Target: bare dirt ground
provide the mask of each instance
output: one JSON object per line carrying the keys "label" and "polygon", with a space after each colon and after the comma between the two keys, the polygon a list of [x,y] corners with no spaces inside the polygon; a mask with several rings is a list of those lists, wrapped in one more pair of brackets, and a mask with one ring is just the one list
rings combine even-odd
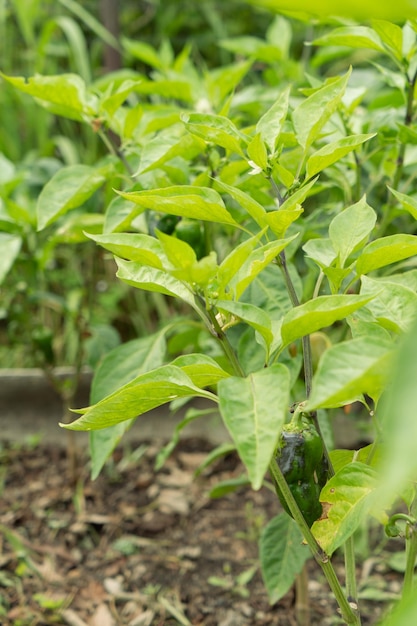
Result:
{"label": "bare dirt ground", "polygon": [[[219,499],[210,499],[208,493],[219,481],[239,476],[243,470],[235,455],[230,455],[208,468],[196,479],[194,473],[207,454],[209,445],[200,439],[183,440],[158,474],[153,469],[157,446],[153,443],[116,451],[112,462],[93,483],[89,477],[88,459],[80,452],[75,479],[69,475],[65,449],[49,445],[28,446],[2,444],[0,448],[0,625],[5,626],[157,626],[181,624],[187,626],[296,626],[293,589],[275,606],[270,607],[259,569],[257,542],[262,525],[280,511],[274,493],[264,488],[256,493],[244,487]],[[390,599],[399,591],[401,578],[376,555],[368,555],[359,572],[363,602],[363,624],[376,624]],[[311,608],[311,626],[341,623],[319,568],[312,559],[307,568]]]}

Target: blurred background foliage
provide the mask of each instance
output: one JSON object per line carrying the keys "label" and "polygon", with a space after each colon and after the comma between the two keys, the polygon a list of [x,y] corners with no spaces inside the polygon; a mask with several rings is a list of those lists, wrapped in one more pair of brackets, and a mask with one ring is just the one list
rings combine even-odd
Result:
{"label": "blurred background foliage", "polygon": [[[0,85],[0,231],[18,234],[23,241],[18,255],[1,288],[0,319],[0,367],[36,366],[47,367],[64,363],[97,362],[101,353],[122,341],[151,331],[172,313],[164,298],[131,290],[115,279],[113,262],[93,243],[82,237],[83,222],[75,229],[76,215],[70,228],[63,227],[60,232],[36,231],[36,204],[41,190],[60,168],[80,163],[94,165],[109,151],[92,126],[51,114],[36,101],[2,81]],[[202,72],[242,59],[241,49],[252,43],[261,44],[271,24],[271,15],[238,0],[226,2],[212,0],[196,3],[192,0],[94,1],[56,0],[12,0],[0,2],[0,69],[5,75],[18,76],[77,74],[92,88],[111,73],[151,77],[155,70],[152,65],[156,54],[169,65],[186,47],[196,68]],[[290,67],[290,79],[299,72],[295,58],[303,53],[304,24],[295,27],[297,35],[284,40],[286,65],[282,68],[259,62],[249,82],[262,83],[267,73],[270,82],[277,84]],[[92,214],[103,214],[114,181],[109,180],[107,186],[85,203],[84,212]],[[143,45],[138,53],[135,42]],[[90,345],[90,356],[84,355]],[[296,49],[289,54],[290,45]]]}
{"label": "blurred background foliage", "polygon": [[[175,138],[180,114],[205,106],[229,116],[239,128],[250,129],[289,84],[293,107],[324,82],[354,66],[339,122],[341,134],[379,132],[361,151],[361,158],[328,168],[305,203],[305,216],[298,226],[303,242],[326,235],[330,217],[366,192],[371,205],[388,217],[382,227],[389,233],[395,219],[402,220],[401,232],[413,232],[414,222],[404,223],[404,210],[394,209],[393,197],[387,196],[386,183],[398,188],[398,181],[405,181],[403,192],[408,193],[415,177],[417,134],[407,113],[407,94],[414,89],[409,80],[415,70],[415,19],[405,26],[400,37],[404,54],[386,44],[369,45],[369,39],[346,42],[326,38],[335,28],[356,25],[351,17],[313,17],[268,11],[262,4],[279,10],[280,2],[261,3],[238,0],[122,0],[84,0],[1,0],[0,5],[0,71],[9,76],[59,75],[69,73],[79,75],[91,93],[101,96],[130,77],[143,82],[142,92],[131,93],[127,101],[132,113],[130,138],[115,134],[110,123],[103,133],[99,120],[76,121],[53,114],[31,97],[4,81],[0,82],[0,232],[11,249],[11,268],[3,261],[5,279],[0,289],[0,366],[50,366],[63,363],[96,364],[101,354],[120,342],[155,331],[164,320],[183,313],[159,294],[146,294],[129,288],[114,278],[114,261],[83,235],[83,229],[100,233],[104,214],[114,196],[113,189],[132,181],[122,163],[111,160],[122,141],[134,172],[154,140]],[[42,189],[60,169],[79,164],[109,168],[105,183],[83,205],[50,228],[37,229],[36,205]],[[211,169],[221,169],[224,181],[238,185],[267,207],[272,202],[264,177],[247,175],[247,165],[214,149],[194,160],[170,161],[136,178],[140,189],[187,182]],[[308,271],[310,261],[300,254],[297,268],[303,280],[302,288],[309,297],[316,275]],[[299,156],[288,125],[288,145],[284,160],[289,172]],[[217,246],[234,245],[229,233],[218,233]],[[212,100],[206,104],[199,94],[205,91]]]}

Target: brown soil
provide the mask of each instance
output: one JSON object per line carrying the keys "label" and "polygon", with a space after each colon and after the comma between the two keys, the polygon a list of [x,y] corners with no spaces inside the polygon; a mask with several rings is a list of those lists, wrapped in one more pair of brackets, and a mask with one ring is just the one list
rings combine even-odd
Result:
{"label": "brown soil", "polygon": [[[205,457],[209,446],[201,440],[184,440],[156,475],[153,469],[157,448],[155,444],[117,452],[96,481],[90,481],[87,458],[78,459],[78,475],[75,484],[69,476],[65,450],[43,446],[32,447],[5,445],[0,449],[0,625],[7,626],[65,625],[70,626],[158,626],[179,624],[201,626],[296,626],[293,589],[276,606],[270,607],[258,565],[257,542],[262,525],[279,511],[275,495],[265,488],[256,493],[245,487],[218,499],[210,499],[207,492],[220,481],[241,475],[242,468],[234,454],[222,459],[195,478],[193,473]],[[364,624],[376,624],[386,605],[382,600],[393,596],[400,584],[398,575],[387,569],[379,558],[369,557],[362,566],[362,591],[376,598],[363,604]],[[341,623],[318,565],[311,559],[307,567],[311,609],[311,626]]]}

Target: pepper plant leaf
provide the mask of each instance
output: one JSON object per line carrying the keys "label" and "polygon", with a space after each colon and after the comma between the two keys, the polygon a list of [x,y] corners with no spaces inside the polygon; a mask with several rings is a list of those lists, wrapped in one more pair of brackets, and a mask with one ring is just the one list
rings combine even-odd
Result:
{"label": "pepper plant leaf", "polygon": [[84,82],[81,77],[75,74],[62,74],[54,76],[48,76],[36,75],[26,79],[23,77],[10,77],[0,72],[1,77],[20,91],[28,94],[37,99],[46,108],[51,112],[66,118],[82,122],[90,119],[96,116],[98,112],[98,98],[94,95],[89,93]]}
{"label": "pepper plant leaf", "polygon": [[229,284],[231,290],[235,295],[235,299],[238,300],[250,284],[262,270],[266,268],[279,254],[291,242],[299,235],[297,234],[291,237],[271,242],[253,250],[242,265],[239,270],[232,278]]}
{"label": "pepper plant leaf", "polygon": [[292,118],[297,140],[301,147],[306,151],[319,135],[322,129],[339,106],[347,84],[351,71],[349,70],[344,76],[328,82],[322,87],[315,92],[295,108],[292,114]]}
{"label": "pepper plant leaf", "polygon": [[303,212],[304,211],[301,205],[296,204],[293,208],[287,210],[282,208],[278,210],[269,212],[266,217],[266,221],[276,237],[282,238],[291,224],[298,219]]}
{"label": "pepper plant leaf", "polygon": [[240,227],[227,210],[220,195],[214,190],[210,188],[187,185],[183,185],[149,190],[126,192],[117,192],[121,196],[127,200],[131,201],[140,207],[138,213],[142,213],[145,209],[149,209],[182,217],[194,218],[194,219],[232,225]]}
{"label": "pepper plant leaf", "polygon": [[116,262],[118,267],[117,276],[126,283],[143,290],[161,293],[179,298],[195,308],[195,300],[192,290],[186,284],[172,276],[166,271],[151,267],[144,266],[133,261],[125,261],[116,257]]}
{"label": "pepper plant leaf", "polygon": [[351,295],[335,295],[331,296],[320,296],[305,303],[291,309],[284,317],[281,331],[282,337],[283,345],[288,345],[295,340],[332,324],[336,321],[346,318],[349,314],[367,304],[370,300],[372,296]]}
{"label": "pepper plant leaf", "polygon": [[348,341],[337,344],[327,349],[322,356],[313,379],[312,393],[306,404],[306,410],[314,410],[320,408],[333,408],[350,403],[361,398],[365,393],[377,401],[388,383],[389,372],[392,359],[392,343],[382,341],[380,337],[374,338],[364,336]]}
{"label": "pepper plant leaf", "polygon": [[314,40],[314,45],[337,46],[344,46],[354,48],[363,48],[376,50],[379,52],[387,52],[383,45],[381,39],[374,29],[364,26],[349,26],[337,28]]}
{"label": "pepper plant leaf", "polygon": [[161,167],[165,163],[179,156],[187,160],[191,160],[205,150],[206,146],[205,142],[195,136],[187,134],[181,137],[171,136],[158,136],[145,144],[141,151],[139,167],[136,175],[142,174]]}
{"label": "pepper plant leaf", "polygon": [[377,217],[376,212],[367,204],[365,196],[359,202],[346,208],[333,219],[329,226],[329,236],[335,250],[338,254],[338,266],[343,268],[348,257],[354,252],[364,246],[369,236],[375,225]]}
{"label": "pepper plant leaf", "polygon": [[219,293],[220,293],[222,298],[225,297],[226,288],[231,280],[239,271],[242,265],[243,264],[259,242],[264,232],[263,230],[252,237],[248,238],[232,250],[221,263],[217,271],[216,281]]}
{"label": "pepper plant leaf", "polygon": [[225,311],[231,314],[240,320],[245,322],[259,333],[263,339],[266,352],[266,360],[269,360],[269,350],[274,337],[272,330],[272,324],[270,316],[262,309],[252,304],[241,302],[237,302],[225,300],[220,300],[216,302],[216,307],[221,311]]}
{"label": "pepper plant leaf", "polygon": [[272,155],[274,154],[277,147],[280,134],[288,112],[290,87],[289,87],[282,91],[277,99],[270,108],[259,120],[256,126],[256,130],[260,135]]}
{"label": "pepper plant leaf", "polygon": [[404,194],[395,190],[388,186],[389,191],[393,194],[396,199],[400,202],[405,210],[409,212],[412,217],[417,220],[417,199],[409,195]]}
{"label": "pepper plant leaf", "polygon": [[248,144],[249,138],[239,131],[232,121],[225,116],[210,114],[188,113],[182,115],[182,119],[188,131],[207,142],[212,143],[232,152],[239,154],[240,156],[244,156],[243,147]]}
{"label": "pepper plant leaf", "polygon": [[0,233],[0,248],[2,252],[0,258],[0,284],[2,283],[5,277],[11,268],[20,251],[22,240],[20,236],[7,233]]}
{"label": "pepper plant leaf", "polygon": [[410,329],[417,314],[417,295],[415,291],[403,285],[390,281],[389,278],[381,280],[375,280],[366,276],[362,276],[360,293],[364,295],[372,295],[373,299],[368,303],[367,308],[371,312],[375,319],[382,327],[399,334]]}
{"label": "pepper plant leaf", "polygon": [[395,234],[378,239],[367,244],[357,262],[356,267],[356,271],[358,275],[366,274],[372,271],[391,264],[411,257],[417,254],[417,239],[414,235],[404,234]]}
{"label": "pepper plant leaf", "polygon": [[270,604],[275,604],[287,593],[294,583],[296,577],[301,571],[306,561],[312,556],[308,547],[303,541],[303,537],[299,528],[292,518],[284,512],[274,517],[263,529],[259,543],[259,551],[262,574],[267,591]]}
{"label": "pepper plant leaf", "polygon": [[167,262],[167,258],[160,242],[154,237],[148,235],[137,233],[112,233],[100,235],[95,235],[88,233],[88,237],[116,256],[131,261],[159,269],[163,269]]}
{"label": "pepper plant leaf", "polygon": [[[399,0],[394,3],[390,0],[368,0],[366,3],[360,0],[339,0],[337,7],[337,12],[338,16],[373,19],[376,18],[394,20],[404,20],[404,17],[411,17],[417,15],[417,2],[414,0]],[[305,14],[306,21],[311,15],[322,16],[335,16],[335,5],[333,0],[317,0],[313,3],[309,0],[247,0],[258,8],[261,7],[280,13],[283,11],[298,12]]]}
{"label": "pepper plant leaf", "polygon": [[327,482],[321,493],[320,497],[323,507],[323,517],[314,523],[311,529],[316,539],[322,548],[329,556],[351,536],[368,515],[374,504],[373,495],[379,484],[377,471],[363,463],[356,461],[345,466]]}
{"label": "pepper plant leaf", "polygon": [[65,429],[88,431],[104,428],[136,417],[150,410],[180,398],[193,397],[202,397],[216,401],[215,395],[194,385],[190,377],[179,367],[171,365],[166,365],[140,375],[105,398],[92,406],[73,411],[82,414],[80,418],[69,424],[61,424]]}
{"label": "pepper plant leaf", "polygon": [[345,156],[376,135],[375,132],[371,134],[362,134],[349,136],[330,143],[313,153],[309,158],[306,165],[306,177],[311,178],[331,165],[335,163]]}
{"label": "pepper plant leaf", "polygon": [[101,170],[86,165],[78,164],[61,168],[48,182],[43,188],[38,198],[36,209],[37,214],[38,228],[39,231],[43,229],[52,223],[59,217],[71,210],[80,206],[105,182],[105,178]]}
{"label": "pepper plant leaf", "polygon": [[266,147],[260,133],[257,133],[247,146],[247,153],[249,157],[255,165],[265,171],[268,166],[268,156]]}
{"label": "pepper plant leaf", "polygon": [[253,489],[258,490],[262,486],[263,480],[276,445],[281,427],[285,420],[288,407],[290,384],[290,377],[287,368],[279,363],[270,367],[254,373],[244,378],[234,376],[221,380],[218,385],[218,391],[221,414],[235,444],[240,457],[246,468]]}
{"label": "pepper plant leaf", "polygon": [[[94,374],[90,395],[90,401],[93,405],[100,401],[123,385],[128,383],[141,373],[144,373],[162,365],[166,355],[166,334],[171,326],[166,326],[159,332],[149,336],[133,340],[118,346],[107,354],[99,364]],[[98,476],[106,461],[120,441],[125,432],[132,426],[134,420],[127,420],[106,428],[92,431],[89,435],[89,443],[91,459],[91,475],[93,480]]]}
{"label": "pepper plant leaf", "polygon": [[170,364],[181,368],[183,372],[187,374],[194,385],[198,387],[204,388],[208,386],[216,385],[219,381],[230,376],[214,359],[206,355],[198,353],[178,356],[177,358]]}
{"label": "pepper plant leaf", "polygon": [[215,188],[220,190],[221,192],[226,193],[239,203],[241,207],[245,209],[250,216],[260,227],[264,227],[266,224],[267,213],[261,204],[259,203],[248,194],[236,187],[227,184],[219,180],[215,180]]}

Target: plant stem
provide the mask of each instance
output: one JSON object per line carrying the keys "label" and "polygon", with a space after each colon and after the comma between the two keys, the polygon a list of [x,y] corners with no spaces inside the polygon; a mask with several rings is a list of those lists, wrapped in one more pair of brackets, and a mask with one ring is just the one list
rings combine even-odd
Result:
{"label": "plant stem", "polygon": [[320,566],[338,605],[345,623],[351,626],[361,626],[360,617],[352,608],[349,603],[340,584],[328,555],[323,551],[313,535],[300,510],[285,479],[285,478],[275,459],[273,459],[269,465],[269,469],[273,480],[283,495],[293,518],[299,527],[316,561]]}
{"label": "plant stem", "polygon": [[133,177],[134,173],[129,164],[125,156],[112,139],[111,135],[100,129],[97,132],[97,133],[109,151],[109,153],[114,155],[119,159],[125,168],[130,177]]}
{"label": "plant stem", "polygon": [[[333,569],[330,562],[326,562],[318,556],[321,551],[292,496],[284,477],[280,471],[283,480],[278,483],[290,510],[293,514],[288,497],[292,499],[298,512],[294,518],[303,532],[305,538],[311,549],[316,560],[320,565],[333,592],[347,624],[360,624],[360,618],[358,610],[354,612],[343,591]],[[358,602],[356,580],[356,568],[353,537],[349,537],[345,545],[345,561],[347,598],[351,599],[357,610]],[[310,336],[302,337],[304,374],[306,397],[310,396],[312,388],[313,371]],[[293,306],[299,306],[299,300],[287,266],[285,251],[281,251],[277,261],[283,272],[288,293]],[[324,454],[327,459],[330,476],[335,473],[320,428],[316,410],[310,415],[314,422],[315,426],[323,441]],[[271,178],[271,184],[278,200],[281,204],[281,195],[275,181]],[[269,468],[276,481],[277,479],[274,468]],[[311,539],[310,543],[305,533],[306,528]],[[284,482],[287,488],[283,490],[280,482]],[[276,461],[270,465],[275,466],[280,472]]]}
{"label": "plant stem", "polygon": [[354,548],[354,543],[352,535],[345,543],[344,548],[345,569],[346,579],[346,593],[348,600],[358,607],[358,599],[356,577],[356,564]]}
{"label": "plant stem", "polygon": [[404,596],[408,595],[412,592],[414,585],[414,570],[416,562],[417,552],[417,538],[416,525],[407,525],[406,542],[406,567],[404,576],[403,591]]}
{"label": "plant stem", "polygon": [[207,311],[207,316],[205,320],[210,332],[214,335],[219,342],[236,375],[241,377],[245,377],[245,373],[226,335],[222,329],[216,317],[215,311],[212,308]]}
{"label": "plant stem", "polygon": [[305,564],[302,570],[297,576],[295,581],[296,589],[295,611],[297,624],[301,626],[310,626],[310,609],[308,589],[308,574],[306,566]]}

